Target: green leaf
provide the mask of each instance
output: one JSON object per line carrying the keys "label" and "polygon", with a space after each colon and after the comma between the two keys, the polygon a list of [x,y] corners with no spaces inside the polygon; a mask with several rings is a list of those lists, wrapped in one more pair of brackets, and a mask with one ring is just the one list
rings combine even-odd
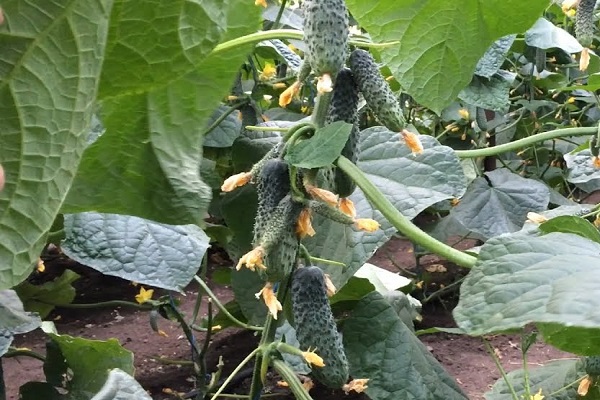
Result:
{"label": "green leaf", "polygon": [[350,375],[356,378],[369,378],[366,394],[373,400],[421,399],[444,400],[463,400],[467,398],[455,381],[443,368],[413,333],[406,327],[390,304],[378,292],[372,292],[360,301],[349,319],[345,321],[343,328],[344,343],[350,366]]}
{"label": "green leaf", "polygon": [[587,192],[595,190],[586,190],[585,184],[597,186],[600,179],[600,170],[594,166],[592,156],[590,150],[588,149],[572,154],[563,154],[567,165],[567,181],[576,185]]}
{"label": "green leaf", "polygon": [[492,110],[504,113],[507,112],[510,105],[509,98],[509,91],[511,87],[511,82],[503,77],[495,75],[488,79],[475,76],[469,85],[459,93],[458,97],[462,100],[471,105],[485,109]]}
{"label": "green leaf", "polygon": [[551,22],[543,18],[539,18],[533,26],[525,33],[525,41],[527,45],[544,49],[560,48],[561,49],[568,53],[578,53],[583,49],[576,38],[563,29],[556,26]]}
{"label": "green leaf", "polygon": [[[221,148],[222,147],[231,147],[235,140],[239,136],[242,129],[242,123],[239,117],[240,113],[238,110],[229,113],[204,139],[204,146]],[[207,127],[211,126],[225,113],[230,111],[230,107],[221,104],[211,116],[207,124]]]}
{"label": "green leaf", "polygon": [[[600,271],[597,266],[597,259],[600,252],[600,245],[585,238],[567,233],[551,233],[538,237],[519,233],[490,239],[481,249],[477,263],[467,276],[461,287],[460,300],[453,313],[458,326],[471,335],[479,335],[523,327],[531,323],[538,324],[546,340],[552,339],[544,334],[544,326],[554,335],[553,344],[561,349],[585,355],[600,354],[600,317],[596,310],[600,305],[597,293],[600,287]],[[564,328],[562,332],[557,331],[557,326]],[[566,339],[570,342],[565,345]]]}
{"label": "green leaf", "polygon": [[26,312],[21,301],[17,295],[13,290],[2,290],[0,293],[0,356],[6,353],[13,339],[13,335],[17,334],[26,333],[35,329],[40,326],[41,322],[40,318],[34,313]]}
{"label": "green leaf", "polygon": [[[44,369],[53,369],[53,363],[65,361],[70,371],[69,377],[66,383],[66,387],[69,391],[69,397],[74,399],[81,398],[90,398],[101,389],[107,379],[110,369],[119,368],[131,375],[134,373],[133,358],[133,353],[123,348],[116,339],[110,339],[106,341],[93,340],[70,336],[48,333],[49,339],[57,345],[63,360],[54,357],[46,359]],[[58,365],[58,369],[63,368]]]}
{"label": "green leaf", "polygon": [[102,388],[91,400],[128,400],[132,399],[141,400],[152,400],[151,398],[141,385],[129,374],[117,368],[110,370],[108,377]]}
{"label": "green leaf", "polygon": [[366,278],[360,278],[353,276],[341,288],[330,298],[330,302],[333,306],[337,303],[349,301],[357,301],[361,299],[368,294],[375,290],[375,286]]}
{"label": "green leaf", "polygon": [[258,298],[255,295],[264,287],[265,283],[256,272],[251,271],[247,268],[243,268],[238,271],[232,271],[231,282],[232,288],[236,299],[243,314],[250,323],[259,326],[263,326],[268,311],[262,297]]}
{"label": "green leaf", "polygon": [[397,45],[387,47],[381,50],[381,58],[404,89],[419,102],[439,114],[443,108],[451,103],[462,89],[469,83],[478,61],[493,42],[507,34],[522,33],[530,27],[548,5],[547,0],[534,0],[525,2],[520,0],[472,0],[460,2],[441,0],[384,0],[373,3],[360,0],[348,0],[347,4],[351,13],[368,32],[375,42],[399,41]]}
{"label": "green leaf", "polygon": [[[193,2],[181,0],[166,3],[155,0],[145,0],[146,4],[131,0],[121,0],[122,13],[114,16],[110,37],[111,50],[104,66],[101,88],[102,119],[107,129],[103,136],[86,150],[78,175],[69,194],[64,212],[70,213],[91,211],[132,215],[168,224],[199,224],[204,217],[210,200],[211,190],[200,178],[202,158],[202,135],[212,113],[229,90],[240,66],[252,49],[251,45],[215,52],[209,52],[218,43],[255,31],[260,11],[253,3],[216,0]],[[150,30],[150,36],[139,29]],[[139,72],[129,64],[138,65]],[[158,35],[160,39],[149,39]]]}
{"label": "green leaf", "polygon": [[56,2],[34,2],[23,0],[6,0],[2,4],[5,21],[0,28],[3,59],[0,71],[0,102],[1,106],[0,129],[0,156],[6,179],[4,188],[0,195],[0,289],[10,288],[24,280],[33,269],[46,240],[46,234],[51,226],[68,191],[85,147],[97,89],[108,29],[108,17],[112,4],[111,0],[76,0]]}
{"label": "green leaf", "polygon": [[340,156],[341,152],[344,147],[353,128],[352,124],[341,121],[337,121],[317,130],[311,138],[297,142],[292,147],[288,149],[284,158],[290,163],[300,168],[318,168],[330,165]]}
{"label": "green leaf", "polygon": [[517,35],[507,35],[495,41],[487,50],[478,62],[475,71],[475,75],[487,78],[491,77],[497,73],[502,65],[508,52],[512,45]]}
{"label": "green leaf", "polygon": [[53,280],[39,285],[34,285],[26,281],[14,288],[22,301],[26,310],[38,313],[43,319],[57,306],[70,304],[75,297],[76,293],[75,289],[71,284],[81,276],[71,270],[65,270],[60,276]]}
{"label": "green leaf", "polygon": [[[251,169],[253,165],[261,159],[273,146],[281,141],[281,133],[268,131],[254,131],[244,130],[240,136],[233,142],[231,157],[236,171],[246,171]],[[282,121],[268,121],[257,126],[278,127],[289,127],[295,124],[294,122]]]}
{"label": "green leaf", "polygon": [[176,226],[161,224],[135,217],[89,212],[91,213],[69,214],[65,215],[65,229],[66,237],[61,246],[67,256],[102,273],[145,284],[170,290],[181,291],[193,278],[209,245],[209,238],[201,229],[194,225],[182,225]]}
{"label": "green leaf", "polygon": [[570,233],[584,237],[596,242],[600,244],[600,233],[594,225],[587,220],[576,216],[559,216],[543,223],[539,227],[540,230],[545,233],[556,232]]}
{"label": "green leaf", "polygon": [[[300,348],[300,344],[298,341],[294,327],[286,320],[283,324],[277,327],[275,334],[275,340],[280,340],[295,347]],[[312,369],[307,364],[305,360],[300,356],[282,352],[281,354],[285,362],[298,374],[308,375]]]}
{"label": "green leaf", "polygon": [[[551,361],[540,367],[535,368],[529,367],[526,372],[522,369],[509,372],[507,375],[518,397],[523,398],[525,391],[524,382],[526,382],[526,376],[530,386],[530,393],[536,393],[541,389],[544,396],[544,400],[571,400],[577,398],[577,385],[572,385],[564,389],[562,389],[574,382],[585,374],[582,362],[577,359],[566,359]],[[486,400],[513,400],[513,396],[504,379],[500,378],[489,391],[484,394]]]}
{"label": "green leaf", "polygon": [[226,224],[233,234],[233,236],[226,249],[232,259],[237,259],[252,249],[253,232],[253,228],[257,206],[257,194],[254,185],[246,185],[231,192],[224,194],[221,199],[220,209]]}
{"label": "green leaf", "polygon": [[549,190],[545,184],[531,179],[524,178],[505,169],[499,169],[485,173],[485,177],[475,179],[471,184],[468,191],[457,206],[452,209],[451,214],[466,228],[487,238],[493,237],[501,234],[519,231],[524,223],[528,212],[537,212],[545,210],[549,201]]}

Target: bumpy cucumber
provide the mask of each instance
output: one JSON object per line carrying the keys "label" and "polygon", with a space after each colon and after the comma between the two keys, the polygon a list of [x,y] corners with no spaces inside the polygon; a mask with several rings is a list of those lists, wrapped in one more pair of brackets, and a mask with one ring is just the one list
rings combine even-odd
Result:
{"label": "bumpy cucumber", "polygon": [[[353,129],[342,151],[342,155],[355,163],[358,157],[358,141],[360,132],[358,122],[358,114],[359,92],[351,71],[345,68],[341,70],[337,77],[334,87],[333,94],[326,119],[326,124],[338,121],[342,121],[353,124]],[[338,168],[334,168],[333,176],[334,180],[333,184],[334,192],[343,197],[349,196],[356,188],[354,181]]]}
{"label": "bumpy cucumber", "polygon": [[586,373],[590,375],[595,377],[600,376],[600,356],[588,356],[590,357],[585,357],[584,362],[584,366]]}
{"label": "bumpy cucumber", "polygon": [[320,382],[331,388],[340,388],[347,382],[349,375],[349,366],[344,350],[341,336],[337,329],[331,310],[325,285],[325,278],[322,270],[317,267],[304,267],[296,270],[293,276],[291,290],[293,315],[297,338],[303,351],[310,348],[323,358],[324,367],[312,367],[312,375]]}
{"label": "bumpy cucumber", "polygon": [[305,57],[313,71],[318,76],[328,72],[334,78],[344,65],[347,55],[349,28],[348,12],[344,0],[305,0],[303,4],[304,20],[304,40],[307,46]]}
{"label": "bumpy cucumber", "polygon": [[379,69],[369,52],[360,49],[356,49],[350,54],[349,64],[358,87],[362,93],[368,105],[382,124],[392,131],[400,132],[405,126],[405,122],[400,103],[379,71]]}
{"label": "bumpy cucumber", "polygon": [[325,203],[318,201],[311,200],[309,203],[310,208],[316,213],[334,221],[337,222],[348,225],[352,225],[355,223],[354,219],[350,216],[344,213],[338,209],[331,206]]}
{"label": "bumpy cucumber", "polygon": [[255,245],[261,245],[266,250],[265,265],[267,270],[258,270],[262,277],[271,282],[276,282],[283,279],[291,273],[295,264],[299,247],[299,239],[296,233],[296,226],[300,213],[304,207],[302,203],[294,201],[290,195],[286,195],[279,203],[268,218],[261,234],[256,240]]}
{"label": "bumpy cucumber", "polygon": [[289,171],[287,163],[278,158],[267,159],[262,165],[259,174],[255,180],[258,197],[258,204],[254,227],[254,242],[256,243],[263,234],[265,228],[275,210],[284,197],[288,195],[290,191]]}
{"label": "bumpy cucumber", "polygon": [[593,17],[596,1],[597,0],[580,0],[576,14],[575,29],[576,37],[581,45],[585,47],[590,47],[593,41],[594,29],[594,24]]}

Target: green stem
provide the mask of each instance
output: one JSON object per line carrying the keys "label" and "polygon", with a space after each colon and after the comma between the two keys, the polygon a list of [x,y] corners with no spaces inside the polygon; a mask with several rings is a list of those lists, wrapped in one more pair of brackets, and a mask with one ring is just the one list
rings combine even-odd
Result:
{"label": "green stem", "polygon": [[27,349],[16,348],[12,346],[11,346],[7,352],[2,356],[5,358],[9,358],[23,356],[27,356],[38,360],[44,362],[46,361],[46,358],[42,355],[31,350]]}
{"label": "green stem", "polygon": [[325,121],[331,100],[332,96],[332,92],[318,94],[315,101],[315,105],[311,119],[313,123],[317,128],[321,128],[325,125]]}
{"label": "green stem", "polygon": [[227,117],[241,106],[247,103],[249,101],[246,99],[234,104],[228,108],[228,110],[224,112],[200,135],[204,137],[214,130],[220,123],[224,121]]}
{"label": "green stem", "polygon": [[248,125],[249,126],[245,126],[245,129],[249,131],[255,131],[274,132],[286,132],[290,130],[290,128],[269,127],[267,127]]}
{"label": "green stem", "polygon": [[493,360],[497,368],[501,374],[512,396],[513,400],[520,400],[517,394],[504,369],[500,363],[498,358],[494,352],[494,350],[486,339],[482,337],[486,349]]}
{"label": "green stem", "polygon": [[281,360],[275,359],[271,362],[274,368],[282,377],[288,384],[291,390],[294,394],[297,400],[312,400],[312,398],[306,390],[292,369],[284,362]]}
{"label": "green stem", "polygon": [[260,327],[247,324],[239,320],[232,315],[218,299],[202,279],[201,280],[198,276],[194,276],[194,278],[204,291],[219,309],[226,316],[235,324],[241,327],[246,329],[258,331],[262,331],[264,328]]}
{"label": "green stem", "polygon": [[544,395],[548,397],[549,398],[553,398],[558,394],[561,392],[566,390],[569,389],[569,388],[579,384],[586,376],[585,374],[584,376],[582,376],[573,382],[567,385],[566,385],[559,389],[551,393],[547,394]]}
{"label": "green stem", "polygon": [[284,12],[287,1],[288,0],[282,0],[278,13],[274,22],[272,26],[273,29],[277,29],[279,26],[283,12]]}
{"label": "green stem", "polygon": [[585,136],[597,133],[599,127],[578,127],[576,128],[567,128],[554,130],[540,133],[524,138],[508,143],[492,147],[472,150],[460,150],[454,151],[459,158],[471,158],[492,156],[511,151],[514,151],[534,144],[542,141],[564,137],[573,136]]}
{"label": "green stem", "polygon": [[438,240],[432,237],[420,229],[398,211],[376,186],[375,187],[359,168],[345,157],[340,156],[337,162],[337,166],[344,172],[357,184],[365,194],[368,199],[386,218],[390,223],[404,235],[413,242],[438,255],[461,266],[469,268],[473,267],[477,258],[453,248]]}
{"label": "green stem", "polygon": [[235,376],[236,374],[240,372],[243,367],[258,353],[261,348],[258,347],[252,351],[231,373],[211,398],[211,400],[216,400],[223,391],[229,383]]}
{"label": "green stem", "polygon": [[[232,49],[243,45],[257,43],[265,40],[274,39],[295,39],[302,40],[304,35],[302,30],[288,29],[272,29],[274,30],[262,31],[236,38],[218,45],[212,50],[211,54],[213,54]],[[365,48],[383,48],[398,44],[398,41],[379,43],[374,43],[350,39],[349,43],[355,46]]]}
{"label": "green stem", "polygon": [[140,304],[132,302],[120,300],[114,300],[102,302],[81,304],[81,303],[57,304],[40,300],[36,300],[40,303],[53,306],[62,308],[79,309],[88,309],[93,308],[112,307],[123,306],[135,308],[142,310],[150,310],[154,308],[150,303],[146,303]]}

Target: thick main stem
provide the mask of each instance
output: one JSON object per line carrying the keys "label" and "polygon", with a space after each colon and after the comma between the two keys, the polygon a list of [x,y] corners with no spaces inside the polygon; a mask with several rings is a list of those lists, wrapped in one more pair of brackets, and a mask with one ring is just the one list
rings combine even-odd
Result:
{"label": "thick main stem", "polygon": [[585,136],[594,134],[598,132],[598,127],[580,127],[576,128],[570,128],[558,129],[537,134],[508,143],[496,146],[486,148],[470,150],[460,150],[454,151],[459,158],[472,158],[492,156],[511,151],[519,150],[524,147],[529,146],[542,141],[564,137],[575,136]]}
{"label": "thick main stem", "polygon": [[390,223],[404,235],[413,242],[420,245],[438,255],[461,266],[469,268],[473,267],[477,258],[468,254],[453,248],[438,240],[432,237],[420,229],[398,211],[376,186],[372,184],[360,169],[345,157],[340,156],[337,162],[337,166],[344,172],[357,184],[365,194],[368,199],[386,218]]}

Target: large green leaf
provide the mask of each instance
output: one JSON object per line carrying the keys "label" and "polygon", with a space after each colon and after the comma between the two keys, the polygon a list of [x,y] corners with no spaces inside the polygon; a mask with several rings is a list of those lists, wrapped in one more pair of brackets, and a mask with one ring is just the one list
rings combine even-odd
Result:
{"label": "large green leaf", "polygon": [[476,178],[471,184],[467,193],[458,205],[450,213],[463,225],[470,230],[488,238],[502,234],[520,230],[524,223],[528,212],[537,212],[545,210],[549,201],[549,189],[545,184],[531,179],[524,178],[505,169],[500,169],[485,173],[485,177]]}
{"label": "large green leaf", "polygon": [[511,87],[511,77],[505,77],[498,74],[488,78],[474,76],[470,84],[459,93],[458,97],[465,102],[471,105],[485,109],[492,110],[504,113],[507,112],[510,106],[509,97],[509,91]]}
{"label": "large green leaf", "polygon": [[344,147],[353,128],[351,124],[346,123],[342,121],[338,121],[317,130],[311,138],[298,142],[286,152],[285,159],[290,163],[298,167],[307,169],[324,167],[331,164],[340,156],[341,152]]}
{"label": "large green leaf", "polygon": [[343,325],[344,344],[350,365],[350,373],[353,378],[369,378],[367,393],[371,400],[417,399],[422,400],[463,400],[467,398],[453,378],[449,375],[420,341],[403,323],[394,309],[379,293],[373,292],[359,301],[351,316]]}
{"label": "large green leaf", "polygon": [[[572,384],[579,378],[585,374],[582,362],[577,359],[554,360],[540,367],[534,368],[528,368],[527,372],[522,369],[515,370],[507,374],[509,380],[519,398],[523,398],[525,392],[524,383],[528,379],[531,393],[536,393],[541,389],[544,396],[544,400],[571,400],[577,398],[577,386]],[[493,386],[491,390],[485,393],[485,400],[513,400],[514,398],[504,379],[500,378]]]}
{"label": "large green leaf", "polygon": [[563,29],[556,26],[551,22],[543,18],[539,18],[536,22],[525,34],[525,42],[530,46],[545,49],[559,48],[568,53],[579,53],[583,48],[576,38]]}
{"label": "large green leaf", "polygon": [[2,56],[0,71],[0,156],[6,179],[4,190],[0,192],[0,289],[9,288],[19,283],[31,272],[46,241],[46,234],[53,222],[72,182],[84,149],[96,94],[108,29],[108,18],[113,0],[71,0],[34,2],[23,0],[6,0],[2,4],[5,21],[0,27],[0,45]]}
{"label": "large green leaf", "polygon": [[69,214],[65,215],[65,238],[60,246],[67,256],[102,273],[153,286],[180,291],[192,280],[200,265],[209,244],[209,238],[200,228],[194,225],[175,226],[156,223],[136,217],[88,212],[89,213]]}
{"label": "large green leaf", "polygon": [[141,400],[151,400],[151,398],[138,382],[129,374],[117,368],[110,370],[108,378],[102,388],[91,400],[128,400],[132,399]]}
{"label": "large green leaf", "polygon": [[37,314],[24,311],[23,305],[16,293],[12,290],[0,290],[0,357],[5,353],[12,342],[14,334],[18,334],[25,333],[37,328],[42,323]]}
{"label": "large green leaf", "polygon": [[487,49],[485,53],[478,62],[476,66],[475,75],[487,78],[490,78],[498,72],[504,61],[506,56],[516,37],[514,34],[505,36],[497,40]]}
{"label": "large green leaf", "polygon": [[478,61],[492,43],[506,34],[523,33],[532,25],[548,5],[548,0],[470,0],[461,2],[442,0],[384,0],[373,2],[358,0],[346,0],[352,14],[376,42],[395,41],[400,43],[382,49],[381,56],[403,88],[419,102],[438,113],[455,99],[457,95],[470,81]]}
{"label": "large green leaf", "polygon": [[[213,112],[230,88],[239,69],[252,45],[216,52],[209,52],[216,44],[254,31],[258,25],[259,9],[251,2],[213,0],[205,1],[178,0],[173,2],[121,0],[112,17],[108,56],[103,71],[113,71],[116,76],[104,72],[100,91],[102,103],[101,112],[106,131],[101,138],[87,149],[78,174],[68,198],[65,212],[96,211],[132,215],[169,224],[198,224],[204,216],[210,199],[210,189],[200,178],[203,139],[202,135]],[[132,60],[139,65],[140,73],[128,63]],[[151,31],[150,37],[146,36],[145,28]]]}
{"label": "large green leaf", "polygon": [[585,355],[600,354],[600,315],[598,311],[600,304],[597,294],[600,289],[600,271],[598,264],[599,244],[576,235],[565,233],[552,233],[539,237],[519,233],[493,238],[482,247],[478,261],[461,286],[460,300],[454,311],[454,317],[459,327],[469,334],[477,335],[523,327],[531,323],[536,323],[544,335],[545,340],[564,350]]}

